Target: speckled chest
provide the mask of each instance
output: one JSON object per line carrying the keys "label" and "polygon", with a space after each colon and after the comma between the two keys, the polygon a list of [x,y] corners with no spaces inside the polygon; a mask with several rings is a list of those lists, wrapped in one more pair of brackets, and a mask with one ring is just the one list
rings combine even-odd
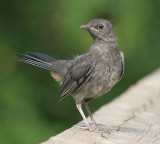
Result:
{"label": "speckled chest", "polygon": [[91,53],[91,58],[93,62],[94,70],[91,79],[87,82],[86,86],[92,95],[88,94],[86,95],[87,99],[89,97],[98,97],[109,91],[119,80],[120,79],[120,75],[122,68],[122,59],[120,53],[121,52],[117,49],[110,49],[100,48],[96,50],[94,50],[94,53]]}

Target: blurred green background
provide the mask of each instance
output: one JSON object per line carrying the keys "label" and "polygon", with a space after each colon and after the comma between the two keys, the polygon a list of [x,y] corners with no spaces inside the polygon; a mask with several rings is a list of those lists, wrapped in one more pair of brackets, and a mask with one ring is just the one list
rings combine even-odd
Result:
{"label": "blurred green background", "polygon": [[58,59],[70,59],[87,51],[93,41],[88,32],[79,28],[82,25],[95,18],[104,18],[110,20],[114,27],[118,36],[119,49],[125,53],[125,73],[123,78],[109,93],[102,97],[95,100],[90,103],[91,110],[94,112],[103,105],[109,102],[126,90],[131,85],[141,78],[158,68],[160,64],[160,1],[142,0],[83,0],[79,1],[71,0],[62,1],[50,0],[14,0],[1,0],[0,3],[0,86],[0,144],[30,144],[39,143],[61,132],[82,120],[80,115],[71,96],[67,97],[61,103],[57,104],[60,92],[60,87],[51,77],[48,71],[21,62],[17,62],[14,56],[14,52],[36,52],[48,54]]}

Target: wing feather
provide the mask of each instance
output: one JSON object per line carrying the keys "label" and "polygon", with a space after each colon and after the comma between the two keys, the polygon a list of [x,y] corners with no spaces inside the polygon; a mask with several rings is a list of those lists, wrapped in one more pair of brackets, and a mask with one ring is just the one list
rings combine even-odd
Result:
{"label": "wing feather", "polygon": [[87,61],[84,59],[79,59],[81,60],[76,60],[71,66],[68,71],[68,72],[64,78],[61,90],[60,97],[59,101],[60,101],[66,96],[70,94],[74,95],[75,94],[81,89],[85,82],[87,82],[91,76],[94,68],[91,61]]}

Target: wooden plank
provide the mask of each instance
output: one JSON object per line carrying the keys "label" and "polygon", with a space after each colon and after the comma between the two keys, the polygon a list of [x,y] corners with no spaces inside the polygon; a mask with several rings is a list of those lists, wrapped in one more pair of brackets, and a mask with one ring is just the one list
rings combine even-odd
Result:
{"label": "wooden plank", "polygon": [[116,99],[110,103],[102,107],[96,112],[95,112],[94,116],[97,122],[103,125],[100,126],[113,130],[110,134],[106,133],[98,133],[90,132],[87,130],[83,130],[76,128],[78,127],[73,127],[57,135],[52,137],[48,140],[41,144],[160,144],[160,68],[158,70],[141,80],[134,85],[129,88],[129,89]]}

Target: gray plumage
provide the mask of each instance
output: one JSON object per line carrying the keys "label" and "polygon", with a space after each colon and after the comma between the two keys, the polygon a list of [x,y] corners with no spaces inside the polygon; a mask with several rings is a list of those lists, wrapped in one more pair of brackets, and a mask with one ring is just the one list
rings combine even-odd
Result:
{"label": "gray plumage", "polygon": [[[100,19],[91,20],[87,25],[81,26],[81,28],[86,29],[90,33],[94,40],[94,41],[89,50],[84,54],[76,57],[75,59],[67,61],[68,60],[57,60],[49,56],[43,54],[35,53],[31,53],[21,54],[17,53],[16,55],[19,60],[43,68],[50,70],[53,78],[62,83],[62,85],[59,102],[67,95],[72,95],[76,102],[77,107],[81,114],[84,120],[86,125],[90,131],[104,131],[99,129],[93,120],[93,126],[90,125],[86,119],[81,108],[81,105],[84,104],[88,110],[86,110],[90,113],[87,103],[91,100],[100,96],[108,92],[121,78],[123,74],[124,70],[124,58],[123,53],[118,50],[117,38],[114,30],[111,24],[108,20]],[[94,118],[90,114],[91,120]]]}

